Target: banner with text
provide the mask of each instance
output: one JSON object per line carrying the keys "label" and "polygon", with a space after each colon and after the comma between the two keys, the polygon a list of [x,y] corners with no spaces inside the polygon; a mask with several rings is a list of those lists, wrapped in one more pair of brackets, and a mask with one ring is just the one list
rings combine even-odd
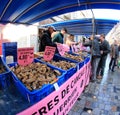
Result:
{"label": "banner with text", "polygon": [[86,73],[87,78],[86,85],[88,85],[90,80],[91,74],[91,65],[90,61],[86,64],[87,68],[87,75]]}

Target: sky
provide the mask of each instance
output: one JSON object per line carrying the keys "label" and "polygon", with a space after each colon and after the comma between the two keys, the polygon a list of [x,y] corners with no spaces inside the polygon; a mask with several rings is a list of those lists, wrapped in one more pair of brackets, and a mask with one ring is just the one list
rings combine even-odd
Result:
{"label": "sky", "polygon": [[[95,18],[109,19],[118,20],[120,20],[120,10],[104,9],[93,9],[93,11]],[[87,10],[89,11],[82,11],[89,16],[91,13],[90,14],[91,10]]]}
{"label": "sky", "polygon": [[[95,18],[104,19],[105,19],[120,20],[120,10],[105,9],[93,9],[92,11],[93,11]],[[56,21],[62,21],[61,18],[58,17],[63,17],[63,15],[70,16],[71,14],[71,18],[74,19],[88,18],[92,18],[92,13],[91,10],[81,10],[82,11],[77,11],[65,14],[54,17],[56,19],[58,20]]]}

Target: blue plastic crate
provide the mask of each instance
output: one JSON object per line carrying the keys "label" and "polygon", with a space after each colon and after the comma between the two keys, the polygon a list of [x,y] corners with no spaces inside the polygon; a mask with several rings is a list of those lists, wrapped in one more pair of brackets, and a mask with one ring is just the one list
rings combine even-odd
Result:
{"label": "blue plastic crate", "polygon": [[59,60],[64,61],[66,61],[71,63],[75,63],[76,65],[75,69],[74,67],[73,67],[67,70],[63,70],[63,69],[48,63],[40,59],[44,57],[40,57],[35,60],[38,60],[46,64],[54,67],[60,70],[66,71],[66,76],[64,76],[65,78],[64,77],[65,81],[64,82],[70,78],[77,70],[78,63],[75,62],[77,61],[67,59],[63,57],[56,55],[54,55],[53,60],[56,61],[61,61]]}
{"label": "blue plastic crate", "polygon": [[66,75],[68,79],[68,76],[66,74],[65,76],[59,77],[58,81],[57,82],[58,86],[60,86],[66,82],[67,81],[66,77]]}
{"label": "blue plastic crate", "polygon": [[[11,71],[11,75],[13,79],[12,79],[16,87],[19,91],[23,97],[31,103],[35,103],[41,100],[47,96],[55,90],[54,86],[52,85],[54,84],[46,84],[44,85],[39,89],[31,91],[21,82],[15,74]],[[51,69],[59,70],[62,74],[61,76],[58,76],[58,81],[59,79],[59,78],[63,77],[66,73],[65,71],[62,71],[53,67],[49,66]],[[8,65],[10,66],[8,67],[12,67],[16,65],[18,63],[13,63]],[[38,62],[40,61],[34,60],[34,62]]]}
{"label": "blue plastic crate", "polygon": [[85,60],[84,61],[86,65],[90,60],[90,57],[85,57]]}
{"label": "blue plastic crate", "polygon": [[[84,66],[85,63],[84,60],[80,62],[67,57],[63,57],[62,55],[62,58],[67,59],[69,61],[75,61],[73,62],[78,64],[78,68],[76,69],[79,69]],[[80,56],[78,54],[70,53],[69,51],[69,54],[77,56]],[[61,57],[59,54],[55,54],[56,56]]]}
{"label": "blue plastic crate", "polygon": [[10,83],[11,79],[10,72],[5,72],[7,73],[0,74],[0,89],[4,89],[8,87],[9,87],[11,82]]}
{"label": "blue plastic crate", "polygon": [[0,58],[0,64],[4,66],[5,70],[5,72],[0,74],[0,89],[2,89],[7,88],[10,84],[10,74],[9,76],[10,70],[9,69],[1,57]]}
{"label": "blue plastic crate", "polygon": [[70,78],[77,70],[78,64],[76,61],[67,59],[60,56],[56,56],[56,54],[53,58],[53,60],[57,61],[62,60],[67,61],[71,63],[75,63],[76,65],[76,67],[75,68],[71,68],[66,71],[67,72],[66,79],[66,80]]}
{"label": "blue plastic crate", "polygon": [[13,56],[14,63],[15,62],[17,62],[17,42],[5,42],[7,43],[2,43],[2,52],[4,61],[6,62],[6,57],[9,56]]}

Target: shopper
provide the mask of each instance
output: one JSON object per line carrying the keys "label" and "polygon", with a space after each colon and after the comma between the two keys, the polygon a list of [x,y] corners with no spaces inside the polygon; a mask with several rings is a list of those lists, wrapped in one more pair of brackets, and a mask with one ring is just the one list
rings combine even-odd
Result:
{"label": "shopper", "polygon": [[56,47],[56,44],[52,42],[51,38],[52,40],[51,35],[55,30],[54,27],[50,26],[52,27],[47,27],[49,28],[45,31],[44,32],[40,39],[39,51],[42,52],[40,51],[44,51],[46,46],[51,46]]}
{"label": "shopper", "polygon": [[108,53],[110,53],[110,48],[109,44],[107,40],[105,40],[105,35],[103,34],[100,35],[100,39],[101,45],[100,43],[101,56],[100,60],[97,71],[97,77],[98,79],[102,79],[103,75],[104,75],[104,71],[107,57]]}
{"label": "shopper", "polygon": [[85,46],[90,46],[91,48],[91,54],[92,58],[91,61],[92,71],[92,75],[91,80],[92,82],[96,81],[96,76],[98,64],[99,63],[101,54],[100,53],[100,49],[99,38],[96,36],[91,36],[90,41],[87,43],[82,44]]}
{"label": "shopper", "polygon": [[111,60],[109,64],[109,71],[110,69],[113,73],[114,71],[114,67],[115,67],[117,63],[117,59],[119,55],[119,51],[118,47],[117,40],[114,40],[114,42],[111,46],[111,53],[110,51]]}
{"label": "shopper", "polygon": [[55,35],[54,36],[52,40],[54,43],[62,43],[63,45],[64,39],[63,41],[64,37],[64,36],[67,32],[67,29],[66,28],[62,28],[61,30],[62,31]]}
{"label": "shopper", "polygon": [[120,57],[120,42],[118,46],[119,55]]}

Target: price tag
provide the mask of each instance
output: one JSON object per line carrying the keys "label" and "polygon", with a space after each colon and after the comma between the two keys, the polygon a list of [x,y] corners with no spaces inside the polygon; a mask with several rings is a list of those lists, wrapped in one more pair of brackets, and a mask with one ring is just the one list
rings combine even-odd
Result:
{"label": "price tag", "polygon": [[74,45],[74,48],[75,52],[78,52],[78,49],[76,45]]}
{"label": "price tag", "polygon": [[66,52],[70,51],[70,47],[68,45],[64,44],[63,45],[65,52]]}
{"label": "price tag", "polygon": [[66,53],[64,52],[67,52],[69,51],[69,47],[64,44],[59,44],[61,43],[57,44],[57,47],[60,55],[62,56]]}
{"label": "price tag", "polygon": [[57,83],[55,83],[53,84],[56,91],[59,90],[59,87]]}
{"label": "price tag", "polygon": [[78,49],[76,45],[72,45],[71,48],[72,48],[72,52],[78,52]]}
{"label": "price tag", "polygon": [[72,52],[76,52],[75,51],[74,45],[71,45]]}
{"label": "price tag", "polygon": [[44,60],[48,61],[52,60],[53,57],[55,53],[56,48],[55,47],[47,46],[46,46],[43,58],[44,58]]}
{"label": "price tag", "polygon": [[77,64],[77,71],[79,71],[79,64]]}
{"label": "price tag", "polygon": [[34,48],[32,47],[28,48],[18,48],[17,52],[18,64],[24,66],[25,66],[32,63],[34,58]]}

